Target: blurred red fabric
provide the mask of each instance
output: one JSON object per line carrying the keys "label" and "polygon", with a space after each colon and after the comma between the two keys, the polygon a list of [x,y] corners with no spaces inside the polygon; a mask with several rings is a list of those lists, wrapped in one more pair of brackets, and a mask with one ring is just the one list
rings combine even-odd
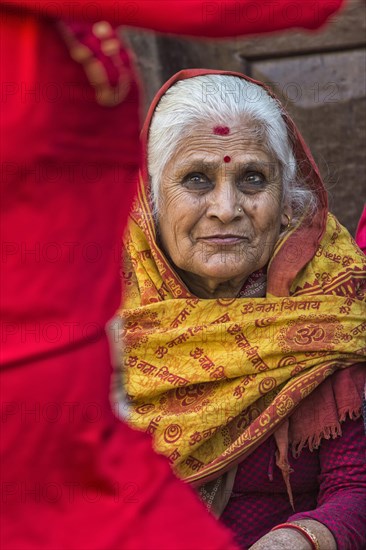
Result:
{"label": "blurred red fabric", "polygon": [[366,255],[366,206],[365,206],[358,224],[356,235],[355,239],[358,245],[361,249]]}

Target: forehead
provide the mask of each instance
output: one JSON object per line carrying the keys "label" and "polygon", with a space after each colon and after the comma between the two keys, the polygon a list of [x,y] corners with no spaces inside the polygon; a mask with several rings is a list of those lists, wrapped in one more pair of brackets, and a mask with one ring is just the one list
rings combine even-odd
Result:
{"label": "forehead", "polygon": [[233,163],[247,163],[252,162],[277,164],[275,157],[269,149],[264,138],[264,133],[261,127],[253,123],[249,125],[240,124],[232,125],[228,124],[224,127],[229,129],[223,133],[217,132],[218,124],[198,124],[190,127],[190,135],[182,139],[175,150],[172,156],[168,166],[177,169],[184,165],[196,163],[221,164],[228,155]]}

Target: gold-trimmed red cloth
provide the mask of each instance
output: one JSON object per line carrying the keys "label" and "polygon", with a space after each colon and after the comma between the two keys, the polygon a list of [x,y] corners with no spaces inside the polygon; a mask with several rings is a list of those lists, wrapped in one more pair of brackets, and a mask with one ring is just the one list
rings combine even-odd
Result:
{"label": "gold-trimmed red cloth", "polygon": [[[119,313],[124,322],[124,380],[131,403],[130,424],[152,434],[156,450],[168,456],[179,476],[197,485],[216,477],[246,457],[298,410],[299,404],[336,371],[364,361],[366,353],[365,258],[348,233],[327,210],[325,191],[313,160],[291,120],[284,117],[294,140],[294,149],[300,166],[317,195],[319,203],[318,211],[310,223],[304,220],[277,245],[268,268],[267,292],[265,298],[199,299],[192,295],[174,271],[157,242],[146,177],[141,178],[139,192],[125,239],[126,255],[124,269],[125,301]],[[177,80],[214,72],[208,71],[182,71],[163,87],[163,92]],[[322,424],[313,426],[311,436],[316,437],[330,428],[322,419]],[[296,441],[296,432],[291,440],[294,446],[303,444],[304,433]],[[143,135],[147,135],[155,100],[147,120]],[[351,416],[359,413],[354,402],[347,411]]]}

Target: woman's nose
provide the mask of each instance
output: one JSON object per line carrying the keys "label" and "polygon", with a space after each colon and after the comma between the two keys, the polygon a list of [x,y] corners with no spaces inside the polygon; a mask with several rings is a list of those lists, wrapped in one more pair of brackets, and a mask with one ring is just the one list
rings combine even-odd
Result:
{"label": "woman's nose", "polygon": [[207,199],[208,201],[208,205],[206,213],[208,217],[218,219],[225,224],[229,223],[243,214],[243,209],[240,205],[236,192],[232,189],[230,185],[224,185],[220,186],[216,186]]}

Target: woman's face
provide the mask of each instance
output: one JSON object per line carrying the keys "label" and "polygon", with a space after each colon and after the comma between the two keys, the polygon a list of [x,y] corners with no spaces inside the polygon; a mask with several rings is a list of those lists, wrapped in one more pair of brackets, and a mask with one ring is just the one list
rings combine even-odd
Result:
{"label": "woman's face", "polygon": [[279,164],[255,135],[249,126],[239,125],[228,128],[199,125],[177,150],[164,170],[160,190],[160,209],[158,217],[158,227],[162,246],[190,290],[200,297],[235,297],[250,274],[266,265],[270,258],[279,235],[281,224],[286,226],[288,210],[282,203],[281,171]]}

